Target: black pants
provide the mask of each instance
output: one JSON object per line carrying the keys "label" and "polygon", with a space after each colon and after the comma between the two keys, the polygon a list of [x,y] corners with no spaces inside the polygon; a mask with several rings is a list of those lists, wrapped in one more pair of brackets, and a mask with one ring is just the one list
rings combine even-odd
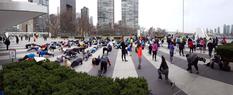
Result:
{"label": "black pants", "polygon": [[162,79],[162,74],[166,75],[165,76],[165,79],[168,80],[168,73],[169,73],[168,69],[162,70],[159,69],[158,71],[159,77],[160,78]]}
{"label": "black pants", "polygon": [[189,63],[188,64],[188,68],[186,69],[192,72],[192,66],[194,66],[197,72],[198,70],[198,61],[202,61],[205,62],[205,59],[201,57],[197,57],[194,61],[195,62]]}
{"label": "black pants", "polygon": [[198,70],[198,64],[197,63],[199,62],[195,62],[192,64],[193,63],[189,64],[188,65],[188,69],[186,69],[192,72],[192,66],[194,66],[197,72]]}
{"label": "black pants", "polygon": [[212,51],[214,50],[210,49],[209,50],[209,57],[212,57]]}
{"label": "black pants", "polygon": [[122,50],[122,61],[126,61],[126,53],[127,51],[126,50]]}
{"label": "black pants", "polygon": [[153,51],[152,58],[152,59],[156,60],[157,51]]}
{"label": "black pants", "polygon": [[100,69],[101,67],[101,72],[106,73],[107,69],[107,62],[102,61],[101,64]]}
{"label": "black pants", "polygon": [[9,45],[6,45],[6,49],[8,50],[9,49]]}
{"label": "black pants", "polygon": [[184,52],[183,48],[179,48],[179,52],[180,56],[183,55],[184,57]]}
{"label": "black pants", "polygon": [[193,47],[190,48],[190,53],[193,53]]}

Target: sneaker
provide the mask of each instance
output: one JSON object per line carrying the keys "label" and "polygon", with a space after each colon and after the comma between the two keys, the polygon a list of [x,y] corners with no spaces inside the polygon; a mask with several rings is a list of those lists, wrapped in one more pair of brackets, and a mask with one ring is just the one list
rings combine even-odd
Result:
{"label": "sneaker", "polygon": [[141,69],[141,65],[138,65],[138,69]]}
{"label": "sneaker", "polygon": [[159,75],[158,79],[162,80],[162,77],[160,76]]}

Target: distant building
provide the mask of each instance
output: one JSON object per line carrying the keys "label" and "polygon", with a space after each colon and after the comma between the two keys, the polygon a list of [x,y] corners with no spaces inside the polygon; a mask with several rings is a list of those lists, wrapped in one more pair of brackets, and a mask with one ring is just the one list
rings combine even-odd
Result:
{"label": "distant building", "polygon": [[89,9],[87,7],[83,7],[81,10],[81,19],[85,20],[83,21],[89,23]]}
{"label": "distant building", "polygon": [[227,25],[226,28],[226,34],[230,34],[230,25]]}
{"label": "distant building", "polygon": [[233,25],[231,25],[231,34],[233,34]]}
{"label": "distant building", "polygon": [[61,14],[60,18],[61,16],[60,20],[61,26],[60,24],[61,30],[60,35],[70,35],[70,36],[75,32],[75,28],[76,12],[76,0],[60,0],[60,16]]}
{"label": "distant building", "polygon": [[227,26],[228,25],[224,24],[223,29],[223,34],[227,34]]}
{"label": "distant building", "polygon": [[98,25],[100,26],[113,25],[114,23],[114,0],[98,0],[97,4],[98,8],[97,10],[98,12],[97,11],[98,17]]}
{"label": "distant building", "polygon": [[217,33],[220,34],[220,27],[217,28]]}
{"label": "distant building", "polygon": [[139,27],[138,24],[138,4],[139,4],[138,0],[122,0],[121,4],[122,10],[122,20],[123,24],[127,26],[128,27],[135,29],[137,29]]}

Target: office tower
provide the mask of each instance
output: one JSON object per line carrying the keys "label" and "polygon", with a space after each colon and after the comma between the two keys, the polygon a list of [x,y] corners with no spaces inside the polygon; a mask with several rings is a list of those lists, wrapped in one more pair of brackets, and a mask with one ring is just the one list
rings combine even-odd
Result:
{"label": "office tower", "polygon": [[114,23],[114,0],[98,0],[97,5],[98,8],[97,9],[98,13],[97,11],[98,17],[98,25],[100,26],[113,25]]}
{"label": "office tower", "polygon": [[220,27],[217,28],[217,33],[220,34]]}
{"label": "office tower", "polygon": [[76,11],[76,0],[60,0],[60,18],[61,16],[60,20],[61,26],[60,25],[61,29],[60,35],[70,35],[70,36],[74,33],[76,29],[75,30]]}
{"label": "office tower", "polygon": [[81,10],[81,21],[80,25],[81,23],[80,27],[81,25],[81,30],[80,31],[82,36],[87,35],[89,35],[90,30],[89,32],[90,29],[88,28],[90,28],[89,21],[89,9],[87,7],[83,7]]}
{"label": "office tower", "polygon": [[139,25],[138,27],[138,0],[122,0],[121,4],[122,8],[122,21],[125,26],[130,27],[128,28],[138,29]]}
{"label": "office tower", "polygon": [[224,24],[223,29],[223,34],[227,34],[227,26],[228,25]]}
{"label": "office tower", "polygon": [[[39,16],[35,18],[33,18],[33,31],[36,32],[48,32],[48,27],[49,13],[47,13],[47,14]],[[34,3],[36,3],[40,5],[47,6],[48,9],[46,10],[49,10],[49,1],[47,0],[28,0],[31,1]]]}

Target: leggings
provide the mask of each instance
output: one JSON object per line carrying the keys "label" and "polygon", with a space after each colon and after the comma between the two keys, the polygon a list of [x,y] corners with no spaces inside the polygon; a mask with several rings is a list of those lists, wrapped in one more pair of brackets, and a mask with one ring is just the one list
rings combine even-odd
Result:
{"label": "leggings", "polygon": [[157,51],[153,51],[152,58],[152,59],[156,60]]}

